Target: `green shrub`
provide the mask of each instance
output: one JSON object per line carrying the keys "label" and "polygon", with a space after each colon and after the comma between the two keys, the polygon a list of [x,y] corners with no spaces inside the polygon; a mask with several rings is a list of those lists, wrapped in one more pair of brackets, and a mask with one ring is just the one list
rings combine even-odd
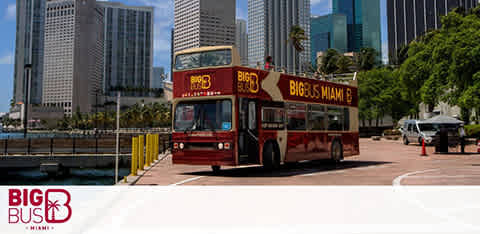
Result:
{"label": "green shrub", "polygon": [[465,132],[467,136],[467,137],[474,138],[480,138],[480,125],[469,125],[465,126]]}
{"label": "green shrub", "polygon": [[389,130],[386,130],[383,132],[384,136],[400,136],[401,134],[402,133],[398,130],[396,129],[390,130],[392,129],[387,129]]}

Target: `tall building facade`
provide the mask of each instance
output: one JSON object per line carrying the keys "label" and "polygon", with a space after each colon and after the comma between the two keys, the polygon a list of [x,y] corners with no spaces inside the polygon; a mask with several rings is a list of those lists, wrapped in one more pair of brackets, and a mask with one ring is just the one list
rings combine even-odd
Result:
{"label": "tall building facade", "polygon": [[153,89],[161,89],[163,88],[163,84],[166,79],[165,71],[164,67],[153,67],[153,74],[150,86]]}
{"label": "tall building facade", "polygon": [[196,47],[223,45],[235,45],[235,28],[236,4],[236,0],[175,0],[174,3],[174,52]]}
{"label": "tall building facade", "polygon": [[248,65],[248,41],[247,28],[247,24],[245,20],[239,19],[236,22],[236,42],[235,44],[239,52],[241,59],[242,66],[243,65]]}
{"label": "tall building facade", "polygon": [[[104,50],[104,67],[103,90],[107,96],[116,96],[116,91],[128,88],[139,89],[143,88],[150,89],[151,85],[153,57],[153,7],[147,7],[127,6],[121,3],[111,2],[98,2],[98,5],[102,10],[104,17],[103,23],[105,35]],[[130,92],[124,92],[124,95],[135,96],[147,96],[147,92]]]}
{"label": "tall building facade", "polygon": [[92,111],[95,104],[95,95],[101,87],[101,82],[103,71],[103,44],[104,40],[103,21],[103,12],[97,5],[95,0],[47,0],[46,5],[45,30],[44,66],[43,89],[43,93],[42,104],[49,106],[63,107],[65,115],[69,116],[78,111],[84,113],[88,113]]}
{"label": "tall building facade", "polygon": [[[310,0],[248,0],[248,22],[249,26],[248,37],[248,58],[250,66],[257,66],[257,64],[263,65],[264,61],[267,56],[272,56],[273,60],[275,66],[285,68],[289,72],[294,72],[294,66],[296,71],[304,71],[305,67],[309,65],[311,60],[310,53]],[[291,27],[297,25],[304,29],[307,40],[303,42],[304,50],[302,53],[297,53],[292,45],[287,43]]]}
{"label": "tall building facade", "polygon": [[330,15],[319,16],[311,18],[311,57],[312,64],[316,64],[316,56],[318,52],[324,52],[331,48],[336,50],[341,53],[346,53],[348,48],[347,39],[347,16],[340,14],[328,14]]}
{"label": "tall building facade", "polygon": [[13,98],[16,103],[25,101],[26,81],[24,69],[26,64],[32,64],[32,69],[30,79],[29,94],[30,98],[28,103],[40,104],[42,100],[43,56],[44,50],[45,7],[46,3],[45,0],[16,0],[16,43],[15,56],[14,79],[14,91]]}
{"label": "tall building facade", "polygon": [[341,14],[346,15],[347,19],[348,49],[349,52],[358,52],[363,48],[374,48],[379,54],[378,58],[381,58],[382,47],[381,44],[381,13],[380,0],[332,0],[332,12],[335,14]]}
{"label": "tall building facade", "polygon": [[479,4],[477,0],[388,0],[387,5],[388,31],[389,59],[391,61],[395,60],[398,50],[409,43],[416,38],[431,30],[437,29],[441,27],[440,17],[446,14],[456,8],[461,7],[467,9],[475,7]]}

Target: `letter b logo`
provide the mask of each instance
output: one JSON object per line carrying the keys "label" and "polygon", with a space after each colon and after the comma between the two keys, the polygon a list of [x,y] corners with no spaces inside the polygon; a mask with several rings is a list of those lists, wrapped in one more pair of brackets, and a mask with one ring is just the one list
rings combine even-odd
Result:
{"label": "letter b logo", "polygon": [[45,194],[45,219],[47,223],[65,223],[70,219],[72,214],[72,210],[70,205],[71,197],[69,192],[63,189],[48,189]]}

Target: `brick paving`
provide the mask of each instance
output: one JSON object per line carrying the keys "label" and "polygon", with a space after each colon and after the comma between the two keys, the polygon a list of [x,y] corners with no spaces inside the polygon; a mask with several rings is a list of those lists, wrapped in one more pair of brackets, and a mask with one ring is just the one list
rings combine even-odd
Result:
{"label": "brick paving", "polygon": [[[420,157],[421,147],[417,145],[404,146],[400,141],[373,141],[369,139],[360,139],[361,155],[348,158],[339,165],[335,165],[325,161],[309,162],[301,163],[292,168],[283,167],[275,172],[265,172],[261,167],[257,166],[235,168],[231,167],[222,167],[222,173],[214,175],[209,166],[172,165],[170,156],[161,162],[143,176],[135,185],[170,185],[174,184],[183,185],[392,185],[397,178],[397,185],[480,185],[480,154],[472,154],[460,155],[456,154],[442,155],[434,154],[434,147],[427,147],[428,157]],[[468,146],[466,152],[476,152],[476,146]]]}

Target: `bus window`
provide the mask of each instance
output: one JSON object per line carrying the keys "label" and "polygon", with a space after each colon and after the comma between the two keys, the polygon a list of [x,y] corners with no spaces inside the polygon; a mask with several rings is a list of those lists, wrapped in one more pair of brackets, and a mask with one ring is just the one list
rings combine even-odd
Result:
{"label": "bus window", "polygon": [[257,129],[256,124],[256,103],[253,101],[251,101],[248,103],[249,107],[249,112],[248,110],[249,119],[248,126],[249,130],[255,130]]}
{"label": "bus window", "polygon": [[350,112],[349,108],[344,108],[344,129],[345,131],[349,131],[350,129]]}
{"label": "bus window", "polygon": [[262,128],[265,129],[284,129],[284,125],[285,119],[284,121],[285,116],[285,112],[283,108],[271,107],[263,107],[262,110]]}
{"label": "bus window", "polygon": [[343,116],[344,112],[343,108],[335,107],[328,107],[328,130],[333,131],[343,131]]}
{"label": "bus window", "polygon": [[308,115],[308,121],[309,129],[312,130],[326,130],[326,123],[325,125],[326,120],[325,107],[321,105],[310,105],[310,109]]}
{"label": "bus window", "polygon": [[288,130],[306,130],[306,105],[304,104],[289,104],[288,106],[288,110],[287,114],[288,118]]}
{"label": "bus window", "polygon": [[179,71],[182,70],[186,70],[205,67],[212,67],[230,65],[232,62],[232,53],[230,49],[222,49],[224,50],[208,51],[185,54],[181,54],[176,57],[175,64],[175,69]]}

